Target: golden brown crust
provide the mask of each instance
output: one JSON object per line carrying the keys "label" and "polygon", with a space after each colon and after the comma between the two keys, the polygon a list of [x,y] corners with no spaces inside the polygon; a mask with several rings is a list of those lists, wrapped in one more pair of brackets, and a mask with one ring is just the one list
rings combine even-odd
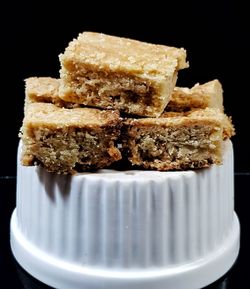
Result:
{"label": "golden brown crust", "polygon": [[111,125],[116,125],[120,120],[118,111],[103,111],[98,109],[88,108],[73,108],[75,109],[60,108],[52,104],[48,103],[30,103],[26,112],[24,119],[24,123],[28,122],[34,125],[39,126],[45,125],[52,128],[67,127],[72,126],[82,128],[86,127],[87,128],[101,127]]}
{"label": "golden brown crust", "polygon": [[134,40],[102,34],[102,33],[86,32],[79,34],[78,38],[73,40],[66,49],[64,54],[60,56],[62,62],[67,61],[69,59],[76,63],[84,63],[95,67],[99,70],[106,71],[113,71],[125,73],[125,72],[137,74],[148,74],[154,76],[157,74],[164,76],[168,73],[168,67],[172,68],[172,64],[175,68],[169,72],[172,76],[173,70],[187,68],[188,64],[186,61],[186,52],[183,48],[179,49],[178,48],[161,45],[151,44]]}
{"label": "golden brown crust", "polygon": [[167,104],[166,111],[184,111],[189,110],[195,108],[201,108],[212,107],[217,108],[223,111],[223,92],[221,84],[217,79],[200,85],[198,83],[191,88],[175,87],[170,99],[169,103]]}
{"label": "golden brown crust", "polygon": [[39,102],[52,103],[60,107],[64,107],[71,108],[76,107],[79,105],[62,100],[59,96],[59,88],[61,81],[60,79],[57,79],[49,77],[32,77],[25,79],[25,94],[26,98],[25,101],[26,103]]}
{"label": "golden brown crust", "polygon": [[235,128],[232,122],[232,118],[227,116],[227,115],[224,114],[223,121],[223,136],[224,140],[227,139],[229,139],[236,134],[235,129]]}
{"label": "golden brown crust", "polygon": [[58,79],[53,78],[49,77],[31,77],[26,79],[25,80],[25,89],[26,97],[28,97],[31,102],[52,102],[52,99],[56,98],[60,98],[58,96],[58,92],[60,84],[60,80]]}

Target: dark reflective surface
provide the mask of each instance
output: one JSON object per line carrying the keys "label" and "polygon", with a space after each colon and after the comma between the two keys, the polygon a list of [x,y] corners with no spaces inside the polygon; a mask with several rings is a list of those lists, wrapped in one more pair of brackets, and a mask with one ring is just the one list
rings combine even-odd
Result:
{"label": "dark reflective surface", "polygon": [[[53,287],[50,287],[41,282],[34,278],[24,270],[22,269],[20,265],[18,265],[14,260],[12,261],[16,264],[16,268],[18,276],[22,284],[24,289],[50,289]],[[230,272],[212,284],[206,287],[202,288],[203,289],[224,289],[231,288],[229,286],[231,271]]]}
{"label": "dark reflective surface", "polygon": [[[16,180],[12,177],[0,177],[0,268],[1,284],[8,284],[5,286],[0,286],[0,288],[21,289],[40,289],[52,288],[43,284],[32,277],[21,268],[15,261],[11,254],[9,242],[9,223],[11,214],[15,206],[15,192]],[[241,245],[240,254],[236,263],[231,270],[225,277],[206,288],[207,289],[248,289],[249,285],[247,284],[248,278],[248,264],[250,256],[250,250],[249,246],[250,242],[249,216],[250,212],[249,206],[250,202],[250,190],[249,186],[250,180],[250,173],[248,174],[235,174],[235,209],[241,222]]]}

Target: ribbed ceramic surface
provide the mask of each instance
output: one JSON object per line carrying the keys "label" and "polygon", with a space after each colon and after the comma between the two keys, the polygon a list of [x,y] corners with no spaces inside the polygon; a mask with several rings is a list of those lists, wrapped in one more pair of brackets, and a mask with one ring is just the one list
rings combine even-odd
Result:
{"label": "ribbed ceramic surface", "polygon": [[180,172],[130,171],[123,172],[119,171],[103,170],[96,173],[85,173],[74,176],[62,176],[48,173],[42,168],[18,166],[17,191],[17,217],[19,229],[27,239],[40,249],[55,257],[77,264],[82,264],[97,267],[134,268],[143,268],[166,267],[179,264],[189,263],[202,257],[219,247],[228,235],[233,223],[233,156],[231,143],[227,141],[225,148],[224,165],[201,170]]}

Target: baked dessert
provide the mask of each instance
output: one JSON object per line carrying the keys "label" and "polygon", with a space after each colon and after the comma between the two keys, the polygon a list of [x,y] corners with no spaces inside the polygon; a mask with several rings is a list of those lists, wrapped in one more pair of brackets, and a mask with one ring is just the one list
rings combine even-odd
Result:
{"label": "baked dessert", "polygon": [[[172,98],[172,112],[166,112],[158,118],[124,119],[122,129],[118,111],[71,107],[72,103],[58,98],[59,80],[33,78],[26,81],[26,105],[21,137],[22,141],[18,151],[18,159],[22,150],[22,163],[26,165],[40,164],[46,168],[24,167],[18,161],[17,172],[17,209],[13,212],[10,229],[11,237],[11,247],[14,257],[27,272],[51,288],[134,288],[167,288],[171,289],[204,288],[225,274],[234,263],[239,251],[239,223],[234,211],[233,166],[233,151],[231,142],[222,140],[233,135],[233,128],[229,118],[223,113],[221,108],[203,108],[207,106],[220,106],[210,102],[211,98],[219,98],[219,92],[211,96],[207,93],[180,88],[176,98]],[[128,70],[125,75],[118,71],[106,73],[97,64],[98,73],[91,71],[91,78],[73,73],[77,80],[74,85],[85,83],[90,93],[94,87],[93,99],[101,91],[105,99],[108,80],[118,74],[117,79],[110,81],[110,90],[114,91],[113,100],[117,89],[127,104],[128,92],[123,90],[127,85],[136,88],[140,80]],[[156,170],[127,170],[115,161],[121,159],[120,144],[133,165]],[[117,163],[117,169],[99,170],[94,173],[85,172],[74,176],[51,175],[48,171],[64,174],[107,166]],[[133,96],[140,112],[145,105],[141,90],[137,100],[134,89]],[[166,170],[199,168],[223,162],[223,166],[212,165],[209,169],[172,172]],[[147,87],[152,87],[158,82],[162,84],[157,65],[155,79]],[[157,116],[157,105],[164,99],[153,98],[152,110]],[[97,53],[93,49],[93,61],[97,61]],[[82,66],[73,67],[82,73]],[[145,77],[154,77],[151,71]],[[172,80],[169,73],[166,82]]]}
{"label": "baked dessert", "polygon": [[59,88],[61,80],[59,79],[48,77],[31,77],[26,79],[25,80],[25,105],[28,103],[37,102],[52,103],[60,107],[64,107],[69,108],[78,107],[79,105],[64,101],[59,97]]}
{"label": "baked dessert", "polygon": [[221,83],[216,79],[201,85],[197,83],[192,88],[180,87],[175,87],[172,94],[169,102],[165,110],[168,111],[179,111],[177,112],[186,111],[195,108],[201,108],[212,107],[220,109],[222,111],[224,110],[223,105],[223,91]]}
{"label": "baked dessert", "polygon": [[181,49],[160,45],[151,44],[129,39],[111,36],[99,33],[85,32],[78,36],[78,38],[70,42],[64,53],[59,56],[61,64],[60,76],[62,80],[60,87],[60,97],[65,101],[87,105],[107,109],[118,109],[123,112],[136,115],[143,116],[157,117],[161,115],[168,102],[177,80],[177,74],[178,70],[188,67],[186,60],[186,52],[182,47]]}
{"label": "baked dessert", "polygon": [[179,113],[175,112],[166,112],[159,118],[128,119],[124,123],[122,137],[122,145],[123,149],[127,154],[128,159],[132,164],[146,169],[169,170],[181,170],[207,167],[213,163],[218,164],[222,164],[222,147],[223,139],[228,138],[235,132],[229,118],[218,109],[206,108]]}
{"label": "baked dessert", "polygon": [[28,166],[36,164],[40,164],[50,172],[55,172],[61,174],[72,174],[78,171],[103,168],[120,159],[121,159],[121,153],[115,144],[120,133],[121,120],[117,111],[101,111],[97,109],[87,108],[75,108],[69,109],[65,108],[61,108],[49,103],[28,103],[26,107],[25,115],[21,132],[21,136],[23,143],[22,164]]}
{"label": "baked dessert", "polygon": [[[217,79],[214,80],[201,85],[197,83],[192,88],[182,87],[175,87],[170,98],[170,100],[165,110],[166,111],[173,111],[177,112],[186,111],[195,108],[200,108],[213,107],[218,108],[222,111],[224,110],[223,105],[223,92],[221,84]],[[52,103],[60,107],[66,107],[68,108],[79,107],[82,105],[74,103],[63,101],[59,96],[59,87],[62,80],[49,77],[32,77],[25,79],[25,87],[26,101],[31,102],[41,102]]]}
{"label": "baked dessert", "polygon": [[[125,120],[122,136],[118,141],[123,143],[123,152],[127,151],[132,164],[139,164],[132,155],[140,147],[140,151],[147,147],[152,145],[152,152],[147,152],[148,149],[144,149],[143,155],[159,155],[161,151],[168,153],[165,147],[167,142],[171,152],[174,146],[173,152],[166,163],[162,160],[166,157],[162,155],[161,163],[157,158],[151,160],[149,167],[156,165],[162,170],[177,169],[181,169],[207,166],[211,163],[220,163],[219,153],[214,155],[210,163],[206,159],[202,162],[203,155],[196,150],[197,155],[194,154],[194,150],[188,142],[194,140],[201,144],[199,137],[203,138],[202,131],[206,131],[213,126],[215,130],[219,120],[220,131],[222,128],[222,139],[230,138],[234,133],[234,128],[229,117],[220,111],[217,120],[216,116],[217,110],[194,110],[193,107],[200,106],[215,106],[219,111],[223,110],[222,99],[222,89],[218,79],[202,85],[195,85],[192,89],[184,88],[177,88],[173,94],[172,99],[170,103],[173,111],[163,113],[161,118],[156,119],[152,118],[148,119]],[[58,95],[58,89],[60,80],[47,77],[32,77],[26,80],[26,102],[48,102],[53,103],[60,107],[73,108],[75,104],[62,101]],[[182,155],[184,150],[188,156],[184,155],[183,159],[173,162],[176,154]],[[50,109],[52,115],[56,110],[58,115],[62,114],[62,110]],[[134,130],[138,130],[139,134],[134,140],[133,138]],[[181,139],[176,138],[174,142],[170,140],[176,135],[180,135]],[[24,162],[29,165],[37,161],[32,157],[32,161]],[[213,130],[212,128],[204,140],[206,142]],[[44,106],[37,105],[36,112],[40,109],[44,109]],[[77,166],[74,170],[84,170],[84,167]],[[92,109],[83,108],[83,114],[88,111],[92,111]],[[190,112],[173,112],[180,110],[193,110]],[[75,109],[68,116],[74,118]],[[190,154],[190,161],[183,162]],[[110,111],[105,111],[106,116],[108,117]],[[173,135],[165,136],[171,131]],[[182,142],[183,136],[185,140],[185,146]],[[33,153],[25,154],[25,158]],[[190,130],[193,136],[188,136]],[[44,144],[40,144],[41,147],[46,146],[45,142]],[[206,124],[209,117],[209,122],[210,126]],[[101,112],[99,110],[93,109],[93,111]],[[157,138],[158,131],[161,132]],[[124,160],[127,157],[125,152]],[[190,148],[190,152],[185,148]],[[48,125],[49,119],[46,120]],[[220,147],[217,143],[216,147]],[[66,169],[63,173],[67,173]],[[143,135],[142,139],[139,138]],[[138,147],[134,144],[137,143]]]}
{"label": "baked dessert", "polygon": [[[186,111],[195,108],[200,108],[213,107],[218,108],[222,111],[224,110],[223,105],[223,90],[220,82],[216,78],[215,80],[208,82],[204,84],[195,84],[192,88],[182,87],[175,87],[171,95],[170,100],[165,110],[166,111]],[[69,108],[76,107],[81,107],[81,105],[75,103],[63,101],[59,96],[59,87],[62,80],[49,77],[31,77],[26,79],[25,80],[25,87],[26,101],[31,102],[41,102],[52,103],[60,107],[65,107]]]}

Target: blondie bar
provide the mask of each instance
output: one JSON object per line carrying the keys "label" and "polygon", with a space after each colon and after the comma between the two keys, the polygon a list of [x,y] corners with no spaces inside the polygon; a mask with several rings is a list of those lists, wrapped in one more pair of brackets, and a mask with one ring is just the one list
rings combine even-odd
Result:
{"label": "blondie bar", "polygon": [[79,171],[102,168],[107,166],[121,158],[121,154],[119,150],[116,146],[116,142],[120,133],[121,120],[117,111],[101,111],[97,109],[87,108],[74,108],[70,109],[64,108],[60,108],[50,103],[27,103],[26,108],[25,115],[20,135],[23,143],[22,164],[26,166],[37,164],[44,166],[48,171],[63,174],[72,174]]}
{"label": "blondie bar", "polygon": [[218,109],[206,108],[181,113],[175,112],[166,112],[159,118],[128,119],[124,123],[122,137],[122,143],[123,149],[126,153],[129,160],[132,164],[146,169],[169,170],[178,170],[200,168],[207,167],[213,163],[218,164],[222,164],[222,147],[223,139],[231,137],[234,132],[230,119]]}
{"label": "blondie bar", "polygon": [[71,108],[79,106],[79,105],[64,101],[59,97],[59,88],[61,80],[49,77],[31,77],[26,79],[25,80],[25,105],[28,103],[37,102],[52,103],[56,105],[57,106],[62,107]]}
{"label": "blondie bar", "polygon": [[60,97],[65,101],[103,108],[118,109],[123,112],[135,115],[157,117],[161,115],[167,104],[176,83],[178,70],[188,67],[186,60],[186,52],[182,47],[181,49],[160,45],[151,44],[129,39],[111,36],[99,33],[84,32],[78,36],[78,38],[70,42],[64,53],[59,56],[61,64],[60,76],[62,80],[60,87]]}
{"label": "blondie bar", "polygon": [[220,82],[216,79],[201,85],[199,84],[194,85],[192,88],[180,87],[175,87],[170,99],[169,103],[167,104],[166,111],[186,111],[195,108],[201,108],[212,107],[220,109],[222,111],[224,110],[223,105],[223,90]]}

